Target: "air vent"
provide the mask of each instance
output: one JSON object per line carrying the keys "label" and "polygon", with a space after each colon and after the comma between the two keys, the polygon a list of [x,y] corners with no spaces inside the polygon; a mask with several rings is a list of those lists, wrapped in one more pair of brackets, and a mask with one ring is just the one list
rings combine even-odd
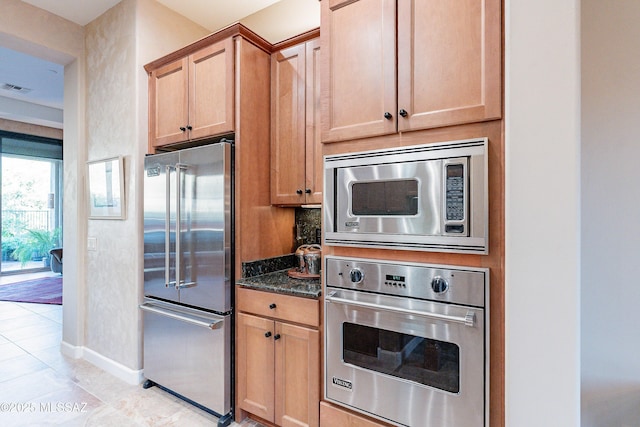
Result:
{"label": "air vent", "polygon": [[20,93],[24,94],[32,91],[32,89],[8,83],[4,83],[0,88],[1,88],[8,91]]}

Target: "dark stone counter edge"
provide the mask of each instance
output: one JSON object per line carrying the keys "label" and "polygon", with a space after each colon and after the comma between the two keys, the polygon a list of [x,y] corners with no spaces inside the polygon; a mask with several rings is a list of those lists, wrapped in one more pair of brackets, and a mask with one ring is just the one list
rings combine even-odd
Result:
{"label": "dark stone counter edge", "polygon": [[287,270],[283,270],[262,275],[243,278],[236,281],[236,285],[244,287],[263,291],[283,294],[306,298],[319,299],[321,295],[321,285],[319,279],[300,279],[290,278],[287,274]]}

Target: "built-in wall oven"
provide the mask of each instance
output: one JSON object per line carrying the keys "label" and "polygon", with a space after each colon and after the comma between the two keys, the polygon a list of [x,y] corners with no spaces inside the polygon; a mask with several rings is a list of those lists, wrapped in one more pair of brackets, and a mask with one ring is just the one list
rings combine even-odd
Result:
{"label": "built-in wall oven", "polygon": [[445,142],[353,153],[324,156],[324,212],[325,244],[348,246],[486,254],[488,250],[488,216],[487,138]]}
{"label": "built-in wall oven", "polygon": [[326,256],[325,261],[325,399],[396,425],[430,427],[488,427],[488,307],[489,271],[485,269]]}

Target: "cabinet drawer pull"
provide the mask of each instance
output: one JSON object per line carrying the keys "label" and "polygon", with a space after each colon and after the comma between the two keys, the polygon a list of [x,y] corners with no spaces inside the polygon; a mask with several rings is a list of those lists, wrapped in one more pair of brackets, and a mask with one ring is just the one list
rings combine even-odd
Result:
{"label": "cabinet drawer pull", "polygon": [[308,188],[306,190],[305,188],[305,193],[307,194],[311,194],[312,190]]}
{"label": "cabinet drawer pull", "polygon": [[276,304],[275,303],[271,303],[269,306],[269,309],[273,309],[272,310],[276,308]]}
{"label": "cabinet drawer pull", "polygon": [[186,130],[186,127],[180,127],[179,129],[183,132],[187,131]]}
{"label": "cabinet drawer pull", "polygon": [[191,125],[187,125],[187,127],[185,127],[189,130],[192,130],[193,129]]}
{"label": "cabinet drawer pull", "polygon": [[408,116],[408,112],[406,110],[402,109],[399,110],[399,115],[406,118]]}
{"label": "cabinet drawer pull", "polygon": [[271,337],[272,333],[268,331],[269,332],[267,332],[264,334],[266,338],[267,338]]}
{"label": "cabinet drawer pull", "polygon": [[281,336],[280,334],[276,334],[275,336],[274,334],[274,340],[278,340],[282,337]]}
{"label": "cabinet drawer pull", "polygon": [[388,120],[391,120],[393,116],[392,115],[390,112],[385,112],[384,114],[384,118]]}
{"label": "cabinet drawer pull", "polygon": [[301,189],[297,189],[296,192],[296,193],[300,195],[304,193],[303,192]]}

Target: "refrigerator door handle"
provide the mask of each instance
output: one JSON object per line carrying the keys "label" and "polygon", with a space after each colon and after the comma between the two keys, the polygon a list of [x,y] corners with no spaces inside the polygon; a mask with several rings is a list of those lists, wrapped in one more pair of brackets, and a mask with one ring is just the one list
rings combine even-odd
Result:
{"label": "refrigerator door handle", "polygon": [[182,284],[181,273],[182,256],[181,249],[181,221],[182,199],[182,194],[181,181],[182,171],[187,169],[189,165],[178,163],[175,165],[176,175],[176,251],[176,265],[175,270],[176,276],[174,284],[176,289],[179,290],[183,287],[190,287]]}
{"label": "refrigerator door handle", "polygon": [[186,313],[172,310],[166,307],[159,306],[152,303],[146,303],[139,305],[140,309],[174,319],[213,330],[222,328],[225,319],[214,319],[200,320],[203,318],[190,315]]}
{"label": "refrigerator door handle", "polygon": [[170,173],[173,168],[171,165],[166,165],[165,168],[166,183],[165,184],[166,189],[165,194],[165,287],[169,287],[171,283],[170,282],[170,206],[171,208],[170,199]]}
{"label": "refrigerator door handle", "polygon": [[181,206],[181,179],[180,181],[181,173],[181,169],[177,163],[175,167],[176,173],[176,232],[175,245],[175,288],[180,289],[181,275]]}

